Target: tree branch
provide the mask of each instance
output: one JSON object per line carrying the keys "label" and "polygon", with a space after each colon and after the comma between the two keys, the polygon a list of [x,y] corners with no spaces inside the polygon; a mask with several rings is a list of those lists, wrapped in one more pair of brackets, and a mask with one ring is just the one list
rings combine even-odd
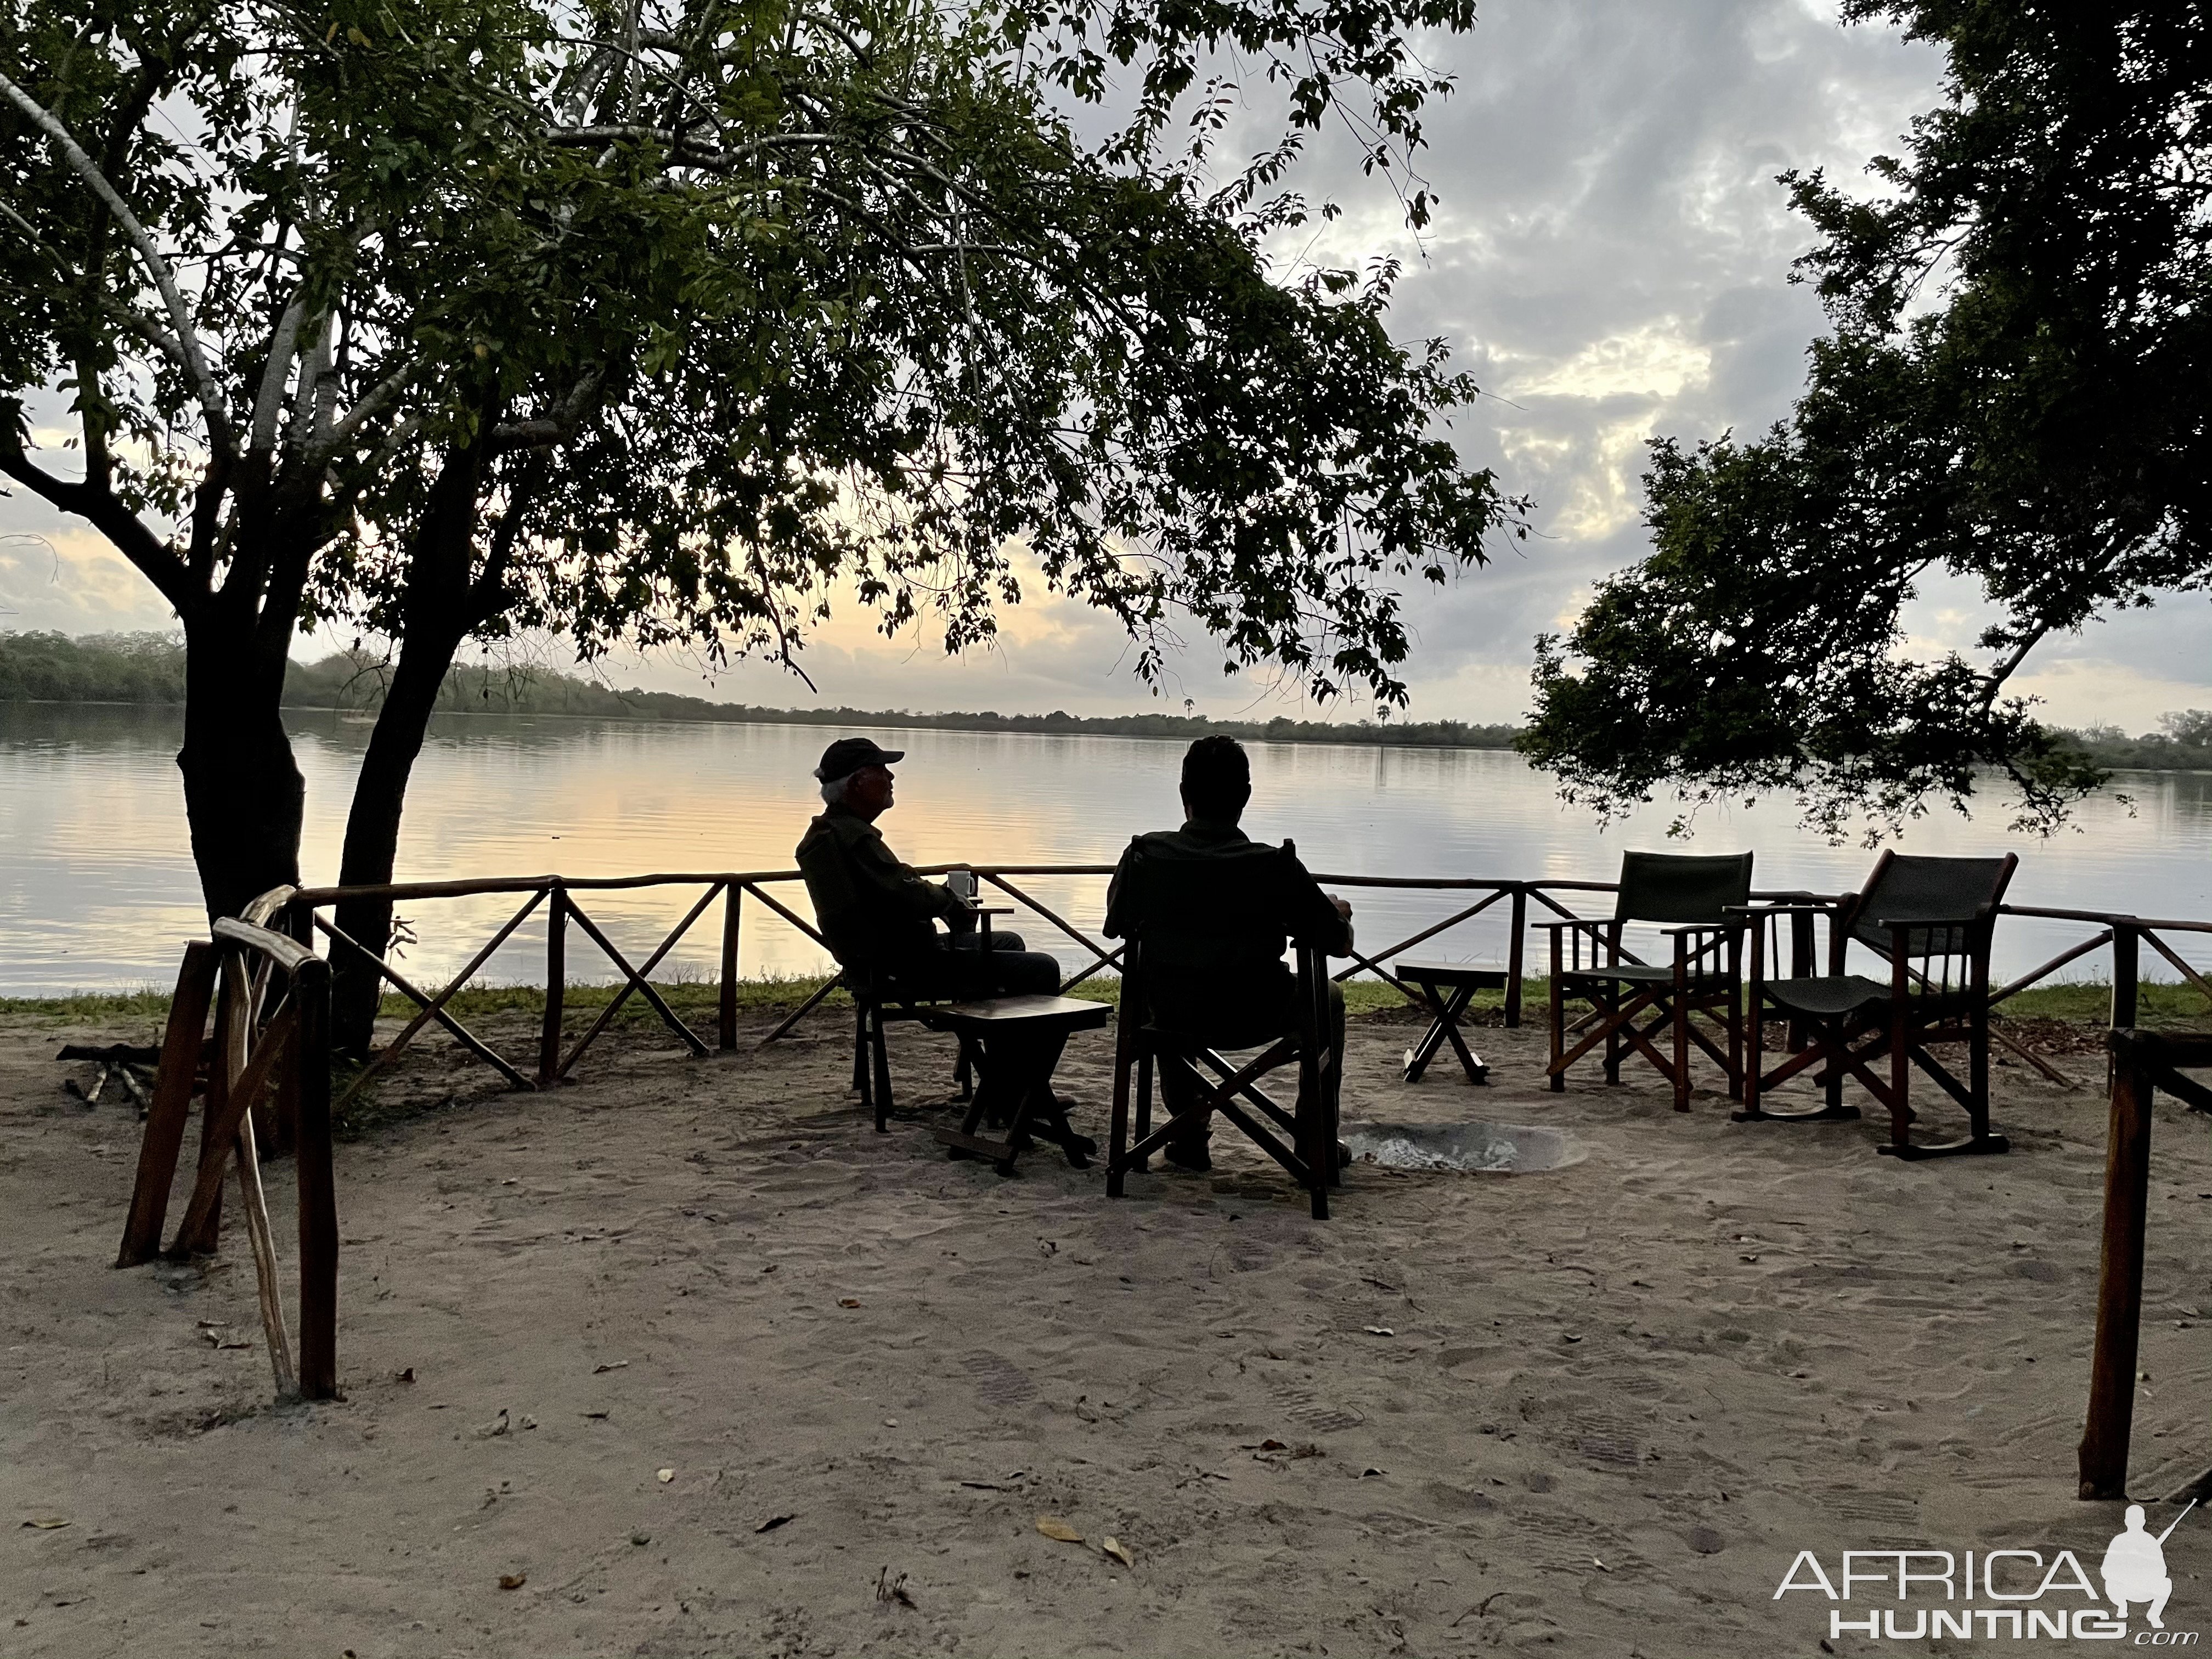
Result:
{"label": "tree branch", "polygon": [[[302,319],[302,301],[295,297],[285,308],[272,335],[269,360],[258,392],[249,434],[248,453],[267,453],[274,449],[283,390],[292,360],[296,352],[297,339]],[[306,396],[309,389],[303,384],[301,395]]]}
{"label": "tree branch", "polygon": [[168,308],[183,363],[207,420],[211,447],[226,452],[232,445],[230,424],[222,392],[206,363],[191,318],[173,273],[144,228],[86,152],[76,142],[64,125],[8,77],[0,73],[0,91],[56,143],[71,167],[107,207],[138,252]]}
{"label": "tree branch", "polygon": [[362,395],[344,418],[337,422],[318,447],[325,456],[336,453],[396,398],[411,379],[427,366],[427,359],[417,357],[410,360]]}
{"label": "tree branch", "polygon": [[0,472],[19,482],[59,510],[83,519],[98,529],[180,613],[197,598],[185,565],[176,554],[106,489],[58,479],[30,462],[24,444],[23,414],[19,400],[0,398]]}

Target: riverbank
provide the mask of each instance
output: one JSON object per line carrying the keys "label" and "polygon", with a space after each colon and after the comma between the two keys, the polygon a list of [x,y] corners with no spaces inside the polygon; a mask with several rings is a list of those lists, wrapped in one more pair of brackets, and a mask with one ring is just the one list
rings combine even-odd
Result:
{"label": "riverbank", "polygon": [[[776,708],[618,686],[535,665],[459,664],[449,672],[437,697],[437,714],[688,723],[826,726],[850,729],[1109,736],[1186,741],[1214,733],[1255,742],[1514,750],[1522,728],[1516,724],[1395,719],[1225,720],[1156,710],[1113,716],[859,709],[848,707]],[[70,636],[34,633],[0,635],[0,702],[181,708],[184,699],[184,649],[179,639],[151,634]],[[2131,736],[2115,726],[2057,729],[2099,766],[2115,770],[2212,772],[2212,713],[2191,709],[2166,715],[2160,731]],[[359,715],[377,710],[390,665],[373,653],[347,651],[311,663],[292,662],[288,672],[283,706],[294,712]]]}
{"label": "riverbank", "polygon": [[[129,1036],[105,1017],[64,1023],[0,1011],[1,1622],[9,1654],[346,1652],[368,1659],[571,1654],[1392,1655],[1623,1653],[1666,1659],[1812,1650],[1829,1635],[1826,1600],[1773,1594],[1797,1553],[1885,1547],[2071,1548],[2092,1566],[2120,1517],[2072,1497],[2095,1279],[2104,1105],[1999,1057],[1996,1115],[2011,1156],[1901,1166],[1874,1154],[1876,1125],[1735,1126],[1710,1091],[1680,1117],[1646,1072],[1544,1091],[1538,1030],[1479,1031],[1495,1086],[1396,1080],[1406,1025],[1370,1016],[1347,1042],[1347,1116],[1540,1124],[1571,1136],[1581,1160],[1545,1175],[1481,1177],[1354,1168],[1331,1222],[1315,1224],[1273,1166],[1222,1142],[1213,1175],[1133,1176],[1127,1200],[1107,1200],[1099,1174],[1035,1155],[1013,1180],[943,1158],[926,1133],[949,1093],[943,1040],[894,1031],[902,1120],[872,1135],[845,1090],[849,1028],[831,1018],[762,1050],[769,1014],[748,1012],[741,1051],[696,1062],[649,1028],[620,1024],[569,1089],[516,1095],[434,1040],[398,1068],[388,1115],[340,1146],[342,1402],[274,1409],[241,1237],[203,1262],[110,1268],[135,1156],[131,1113],[62,1096],[52,1045]],[[2160,1105],[2136,1443],[2138,1493],[2155,1499],[2212,1462],[2198,1408],[2212,1375],[2199,1335],[2212,1162],[2203,1121]],[[1103,1133],[1111,1034],[1079,1038],[1060,1073],[1080,1127]],[[2168,1544],[2177,1628],[2212,1555],[2187,1525]],[[527,1044],[530,1006],[478,1010],[495,1041]],[[284,1258],[291,1171],[266,1169]]]}
{"label": "riverbank", "polygon": [[[717,724],[755,724],[1188,739],[1213,733],[1267,742],[1368,744],[1422,748],[1512,749],[1520,727],[1448,720],[1224,720],[1157,710],[1114,716],[861,709],[847,707],[774,708],[614,685],[533,665],[459,665],[449,671],[437,696],[437,714]],[[185,693],[182,641],[161,635],[70,636],[35,633],[0,636],[0,702],[181,708]],[[289,666],[282,705],[294,711],[362,715],[380,708],[390,665],[371,653],[349,652]]]}

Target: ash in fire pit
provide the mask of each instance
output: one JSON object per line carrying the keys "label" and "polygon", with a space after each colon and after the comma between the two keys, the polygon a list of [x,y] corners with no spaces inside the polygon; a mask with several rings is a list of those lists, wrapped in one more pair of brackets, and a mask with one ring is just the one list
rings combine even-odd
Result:
{"label": "ash in fire pit", "polygon": [[1358,1123],[1341,1126],[1340,1133],[1355,1162],[1370,1162],[1390,1168],[1512,1174],[1546,1172],[1578,1163],[1587,1155],[1585,1147],[1561,1131],[1549,1128],[1475,1121],[1458,1123]]}

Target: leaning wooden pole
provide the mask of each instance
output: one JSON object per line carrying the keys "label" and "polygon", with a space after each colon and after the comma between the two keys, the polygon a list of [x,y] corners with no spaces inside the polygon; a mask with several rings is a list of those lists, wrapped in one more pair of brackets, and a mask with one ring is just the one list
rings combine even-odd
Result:
{"label": "leaning wooden pole", "polygon": [[166,1213],[200,1064],[208,1013],[214,997],[217,970],[217,955],[212,944],[197,941],[187,945],[168,1018],[153,1097],[143,1134],[136,1182],[117,1266],[131,1267],[150,1261],[159,1251]]}
{"label": "leaning wooden pole", "polygon": [[297,1109],[295,1152],[301,1285],[298,1386],[305,1399],[325,1400],[337,1397],[337,1336],[339,1234],[336,1204],[330,1081],[330,975],[327,964],[319,960],[301,966],[292,987],[299,1024],[291,1056]]}
{"label": "leaning wooden pole", "polygon": [[2090,1399],[2085,1431],[2079,1450],[2080,1497],[2085,1499],[2115,1499],[2125,1497],[2139,1335],[2146,1233],[2152,1107],[2158,1073],[2164,1063],[2156,1036],[2131,1029],[2110,1032],[2112,1070],[2097,1324],[2092,1358]]}

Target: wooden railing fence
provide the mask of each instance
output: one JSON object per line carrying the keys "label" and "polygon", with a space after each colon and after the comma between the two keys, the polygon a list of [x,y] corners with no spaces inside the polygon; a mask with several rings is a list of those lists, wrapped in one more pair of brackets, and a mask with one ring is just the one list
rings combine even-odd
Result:
{"label": "wooden railing fence", "polygon": [[[517,1089],[544,1088],[567,1078],[633,996],[641,999],[666,1029],[696,1056],[737,1047],[739,955],[746,899],[827,950],[818,930],[775,888],[798,900],[799,872],[785,870],[580,878],[555,875],[393,884],[375,887],[276,890],[252,902],[243,919],[305,939],[320,932],[335,951],[358,954],[417,1009],[412,1018],[349,1084],[340,1110],[434,1023]],[[1453,896],[1452,907],[1436,921],[1377,951],[1355,951],[1338,980],[1370,973],[1417,1001],[1419,996],[1390,970],[1397,957],[1502,904],[1507,907],[1505,1024],[1521,1024],[1528,911],[1532,903],[1563,918],[1573,915],[1569,901],[1615,892],[1615,883],[1595,880],[1322,875],[1330,888],[1413,890]],[[517,895],[520,905],[438,991],[425,990],[391,960],[374,955],[322,914],[344,897],[377,896],[403,903],[495,895]],[[1991,1000],[1999,1005],[2087,954],[2111,946],[2111,1026],[2126,1030],[2137,1017],[2142,945],[2166,960],[2185,981],[2212,998],[2212,978],[2188,962],[2160,934],[2212,935],[2212,922],[2148,919],[2112,913],[2007,905],[2002,914],[2088,923],[2099,930],[2000,988]],[[451,1012],[450,1001],[540,908],[545,909],[544,1005],[535,1056],[509,1056],[466,1026]],[[964,867],[1087,954],[1062,990],[1118,967],[1121,946],[1087,933],[1020,884],[1036,878],[1104,879],[1111,865],[933,865],[925,875]],[[679,1016],[650,980],[653,973],[717,907],[720,929],[717,1023],[711,1041]],[[640,962],[634,962],[585,908],[594,894],[660,887],[699,889],[696,899]],[[602,953],[621,978],[618,990],[580,1034],[571,1038],[565,1029],[570,927]],[[1814,917],[1791,916],[1787,955],[1795,974],[1815,972]],[[2079,1082],[1999,1029],[1996,1039],[2054,1082],[2080,1087]],[[763,1041],[776,1041],[798,1025],[836,988],[832,978],[787,1015]],[[1801,902],[1828,896],[1792,890],[1758,892],[1756,899]],[[1769,959],[1785,959],[1779,939]]]}
{"label": "wooden railing fence", "polygon": [[[799,883],[795,870],[580,878],[550,876],[271,890],[188,948],[171,1011],[118,1265],[139,1264],[156,1255],[191,1099],[204,1089],[207,1101],[196,1181],[172,1254],[212,1249],[217,1237],[225,1166],[234,1158],[272,1368],[280,1394],[327,1399],[335,1394],[337,1235],[331,1142],[328,963],[308,946],[315,933],[362,958],[416,1006],[416,1014],[351,1082],[341,1108],[434,1023],[519,1090],[543,1088],[567,1077],[634,994],[696,1056],[709,1053],[708,1042],[672,1008],[650,976],[720,900],[716,1048],[737,1048],[739,956],[746,898],[821,945],[819,931],[772,890]],[[2102,1273],[2091,1406],[2081,1455],[2081,1495],[2102,1498],[2124,1492],[2142,1289],[2151,1098],[2160,1087],[2198,1109],[2212,1110],[2212,1091],[2182,1069],[2212,1065],[2212,1036],[2176,1036],[2136,1030],[2144,944],[2211,1000],[2212,981],[2160,935],[2212,933],[2212,922],[2148,919],[2115,913],[2007,905],[2002,914],[2084,923],[2097,930],[1996,991],[1998,1005],[2096,950],[2111,947],[2112,1105]],[[349,896],[411,902],[515,894],[520,905],[441,988],[429,992],[321,914]],[[1447,915],[1382,949],[1354,952],[1340,981],[1367,971],[1415,998],[1390,967],[1408,951],[1504,904],[1508,907],[1506,1024],[1520,1024],[1529,904],[1571,918],[1565,899],[1616,891],[1611,882],[1322,875],[1330,888],[1417,890],[1453,895]],[[544,1012],[530,1071],[465,1027],[450,1009],[453,999],[541,907],[547,912]],[[1121,946],[1088,933],[1020,884],[1036,878],[1107,878],[1107,865],[933,866],[924,874],[965,868],[1088,953],[1063,990],[1119,965]],[[301,1348],[295,1372],[258,1164],[264,1142],[298,1155]],[[664,887],[700,890],[675,925],[635,963],[587,911],[582,899],[610,891]],[[573,925],[621,975],[621,988],[573,1042],[565,1028],[568,933]],[[1794,975],[1814,971],[1813,917],[1790,916],[1788,955]],[[831,992],[832,980],[775,1026],[763,1042],[781,1038]],[[2074,1081],[1998,1032],[2023,1057],[2062,1084]],[[1754,898],[1801,900],[1822,896],[1795,891],[1756,893]]]}

